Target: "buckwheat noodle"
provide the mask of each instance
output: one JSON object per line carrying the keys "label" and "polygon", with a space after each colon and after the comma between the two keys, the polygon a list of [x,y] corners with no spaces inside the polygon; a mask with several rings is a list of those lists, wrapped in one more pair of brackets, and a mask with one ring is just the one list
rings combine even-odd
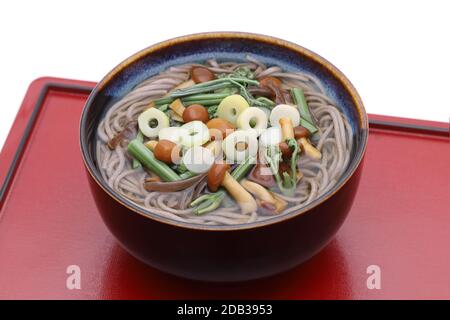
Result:
{"label": "buckwheat noodle", "polygon": [[[113,150],[108,149],[107,142],[124,129],[127,123],[136,119],[152,100],[162,97],[173,88],[188,79],[192,66],[205,66],[200,64],[186,64],[171,67],[157,75],[142,82],[124,97],[112,105],[99,125],[97,132],[96,156],[98,166],[103,178],[110,187],[149,212],[178,221],[208,225],[235,225],[270,219],[255,212],[249,215],[242,215],[237,205],[223,206],[213,211],[200,216],[194,215],[188,204],[201,193],[207,192],[206,183],[204,179],[185,190],[177,192],[148,192],[143,187],[144,179],[150,175],[141,168],[132,169],[130,159],[124,147],[118,146]],[[299,181],[294,198],[277,194],[290,204],[281,214],[297,211],[331,189],[348,166],[353,143],[353,134],[352,129],[346,118],[327,95],[321,83],[314,77],[308,74],[297,72],[285,72],[278,66],[267,67],[249,55],[245,63],[226,62],[220,63],[213,59],[207,61],[206,65],[213,73],[231,73],[238,67],[245,66],[251,69],[257,78],[271,75],[280,79],[286,88],[301,87],[304,91],[308,105],[319,129],[315,143],[323,155],[320,161],[311,159],[303,155],[299,157],[299,167],[304,177]]]}

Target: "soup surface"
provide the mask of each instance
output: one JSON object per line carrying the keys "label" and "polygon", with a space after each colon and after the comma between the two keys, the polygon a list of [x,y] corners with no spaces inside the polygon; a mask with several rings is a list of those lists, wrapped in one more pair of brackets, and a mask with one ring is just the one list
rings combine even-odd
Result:
{"label": "soup surface", "polygon": [[286,72],[277,66],[267,66],[249,56],[245,62],[217,61],[213,59],[200,63],[174,66],[142,82],[109,108],[97,131],[96,153],[98,166],[104,180],[117,192],[152,213],[180,221],[209,225],[234,225],[259,221],[298,210],[332,188],[348,166],[353,142],[353,132],[344,114],[326,93],[320,81],[309,74]]}

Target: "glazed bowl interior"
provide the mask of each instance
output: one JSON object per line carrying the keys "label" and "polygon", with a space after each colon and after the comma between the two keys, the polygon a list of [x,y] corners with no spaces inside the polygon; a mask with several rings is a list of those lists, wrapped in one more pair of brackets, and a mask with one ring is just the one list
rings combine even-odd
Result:
{"label": "glazed bowl interior", "polygon": [[[316,54],[299,46],[282,40],[260,35],[241,33],[204,33],[172,39],[152,46],[137,53],[121,63],[100,81],[90,96],[83,111],[80,129],[80,139],[82,154],[87,168],[94,179],[109,195],[117,201],[117,205],[124,205],[137,213],[158,221],[187,228],[219,230],[230,229],[254,228],[279,221],[288,219],[305,212],[325,201],[344,185],[355,171],[362,159],[367,142],[368,126],[367,116],[360,98],[351,83],[338,69]],[[267,65],[276,65],[288,71],[300,71],[313,75],[321,81],[327,94],[346,116],[353,130],[354,138],[350,164],[335,186],[299,211],[277,217],[264,221],[232,226],[210,226],[179,222],[149,212],[124,197],[109,187],[102,177],[95,158],[96,142],[96,129],[107,111],[115,102],[123,97],[137,85],[144,80],[174,65],[196,62],[203,62],[214,57],[219,61],[229,60],[236,61],[244,61],[248,54]]]}

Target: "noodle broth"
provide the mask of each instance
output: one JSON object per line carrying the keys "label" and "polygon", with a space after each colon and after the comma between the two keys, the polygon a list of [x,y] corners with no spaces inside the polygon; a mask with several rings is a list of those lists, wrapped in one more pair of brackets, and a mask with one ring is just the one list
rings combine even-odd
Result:
{"label": "noodle broth", "polygon": [[[299,210],[333,188],[350,163],[354,135],[348,120],[339,107],[326,93],[321,82],[306,72],[287,72],[277,65],[267,66],[250,56],[245,62],[207,60],[203,63],[187,64],[173,66],[141,82],[109,108],[97,129],[96,160],[103,179],[112,189],[149,212],[175,220],[189,223],[209,225],[237,225],[265,220]],[[191,177],[185,163],[165,163],[178,177],[183,176],[194,181],[181,190],[171,191],[157,191],[174,181],[161,179],[153,167],[146,166],[144,161],[130,151],[130,142],[140,135],[141,142],[157,157],[156,146],[163,140],[143,133],[138,118],[149,109],[157,109],[168,116],[169,122],[166,128],[181,127],[187,124],[184,115],[177,114],[173,97],[164,103],[167,96],[179,92],[186,92],[202,83],[219,79],[234,79],[238,77],[246,78],[247,82],[215,89],[201,94],[210,96],[200,101],[198,93],[181,96],[180,100],[186,112],[193,104],[199,104],[208,111],[208,121],[220,118],[220,105],[230,95],[240,95],[248,104],[246,108],[258,108],[266,114],[266,118],[260,116],[262,122],[267,121],[267,126],[256,133],[258,154],[253,156],[254,161],[240,179],[233,178],[234,173],[246,159],[237,160],[227,156],[227,150],[214,157],[216,163],[227,159],[231,164],[226,174],[227,179],[235,179],[228,183],[236,188],[227,189],[223,180],[217,191],[211,190],[210,179],[211,166],[203,172],[194,172]],[[312,125],[316,131],[298,139],[295,131],[289,141],[294,139],[296,146],[288,145],[288,152],[297,152],[295,158],[281,153],[281,143],[288,141],[282,136],[282,141],[262,147],[264,131],[278,126],[268,123],[278,105],[289,105],[299,113],[300,123],[291,127],[304,128],[301,124]],[[301,113],[300,103],[291,92],[293,88],[299,89],[303,96],[311,118]],[[198,79],[193,80],[195,67],[208,70],[214,78],[200,81],[207,73],[197,75]],[[233,124],[232,132],[244,130],[241,122]],[[241,198],[245,190],[255,203],[247,198],[247,203]],[[181,157],[190,148],[183,144],[180,148]],[[211,134],[208,141],[198,144],[198,148],[205,146],[212,141]],[[297,119],[289,114],[285,116],[293,123]],[[241,196],[232,191],[243,187]],[[270,78],[280,82],[263,84]],[[263,167],[263,173],[255,174],[255,169]],[[219,144],[224,148],[229,135]],[[241,113],[232,114],[238,119]],[[194,120],[199,115],[192,113]],[[149,130],[156,129],[149,124]],[[244,150],[252,146],[244,145]],[[271,139],[277,135],[268,135]]]}

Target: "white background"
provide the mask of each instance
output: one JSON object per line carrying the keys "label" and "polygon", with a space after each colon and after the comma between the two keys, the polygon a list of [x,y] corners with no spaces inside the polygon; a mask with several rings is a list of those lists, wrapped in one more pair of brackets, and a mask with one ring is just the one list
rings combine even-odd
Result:
{"label": "white background", "polygon": [[0,1],[0,147],[3,144],[29,83],[37,77],[52,76],[97,81],[124,58],[153,43],[189,33],[227,30],[253,32],[276,36],[302,45],[320,54],[341,69],[353,83],[361,95],[368,111],[374,113],[449,122],[450,104],[448,97],[450,81],[450,7],[447,1],[332,1],[237,0],[205,1],[194,0],[176,1],[172,0],[146,1]]}

